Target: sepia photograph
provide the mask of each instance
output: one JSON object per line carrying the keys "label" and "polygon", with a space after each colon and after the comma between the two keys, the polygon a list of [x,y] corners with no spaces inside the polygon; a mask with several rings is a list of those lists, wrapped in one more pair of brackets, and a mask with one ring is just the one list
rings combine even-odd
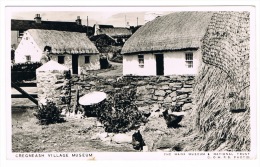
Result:
{"label": "sepia photograph", "polygon": [[6,7],[6,53],[9,57],[6,63],[10,68],[7,86],[10,91],[8,122],[8,159],[85,159],[89,160],[108,159],[116,159],[115,155],[130,159],[230,159],[247,160],[256,159],[256,88],[250,84],[255,81],[255,72],[251,73],[256,57],[255,49],[252,45],[255,34],[255,8],[250,6],[215,7],[72,7]]}

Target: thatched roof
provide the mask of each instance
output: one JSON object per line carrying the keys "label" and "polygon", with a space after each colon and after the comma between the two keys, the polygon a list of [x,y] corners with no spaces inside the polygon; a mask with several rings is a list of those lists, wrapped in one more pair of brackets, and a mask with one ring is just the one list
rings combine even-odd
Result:
{"label": "thatched roof", "polygon": [[49,46],[52,48],[51,53],[58,54],[62,54],[66,53],[73,54],[96,53],[99,53],[97,49],[93,43],[89,40],[85,33],[71,32],[66,31],[46,30],[35,29],[31,29],[25,32],[26,33],[27,32],[32,36],[34,40],[41,49],[43,50],[45,46]]}
{"label": "thatched roof", "polygon": [[83,25],[79,25],[75,22],[70,22],[52,21],[41,21],[41,23],[37,23],[33,20],[20,20],[12,19],[11,22],[11,30],[21,30],[25,31],[29,29],[39,29],[54,30],[65,31],[78,32],[82,32],[87,33],[87,31],[89,35],[92,34],[93,34],[93,27]]}
{"label": "thatched roof", "polygon": [[115,41],[115,39],[110,36],[106,34],[102,34],[98,35],[92,36],[89,38],[91,41],[96,41],[100,39],[106,39],[111,41]]}
{"label": "thatched roof", "polygon": [[123,48],[121,53],[123,54],[141,52],[161,51],[178,50],[189,48],[199,48],[201,44],[201,40],[205,33],[213,13],[211,12],[193,12],[176,12],[160,17],[158,17],[152,21],[147,23],[136,31],[126,42]]}
{"label": "thatched roof", "polygon": [[100,28],[97,32],[98,36],[100,34],[104,34],[108,35],[112,37],[123,36],[131,36],[132,34],[131,30],[127,28],[121,27],[116,27],[112,28]]}

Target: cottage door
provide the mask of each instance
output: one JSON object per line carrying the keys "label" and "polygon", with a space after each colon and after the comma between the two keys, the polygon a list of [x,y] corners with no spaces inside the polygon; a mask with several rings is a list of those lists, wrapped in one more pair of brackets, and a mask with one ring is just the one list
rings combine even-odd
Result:
{"label": "cottage door", "polygon": [[72,57],[72,73],[74,74],[78,74],[78,56],[80,55],[73,54]]}
{"label": "cottage door", "polygon": [[163,54],[157,54],[155,55],[156,59],[156,75],[164,75],[164,59]]}

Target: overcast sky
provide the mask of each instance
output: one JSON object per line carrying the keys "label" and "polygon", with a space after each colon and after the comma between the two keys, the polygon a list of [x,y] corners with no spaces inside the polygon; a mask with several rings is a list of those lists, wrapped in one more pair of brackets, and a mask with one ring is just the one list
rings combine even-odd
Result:
{"label": "overcast sky", "polygon": [[[88,20],[89,26],[92,26],[97,23],[98,24],[106,24],[113,25],[117,27],[124,27],[128,21],[131,26],[136,26],[137,24],[137,17],[138,19],[138,25],[142,25],[144,24],[144,20],[145,14],[149,13],[150,12],[154,12],[154,11],[139,11],[135,12],[133,11],[129,11],[123,12],[119,10],[109,10],[107,11],[87,11],[83,11],[85,12],[79,11],[36,11],[12,12],[11,17],[13,19],[29,20],[33,20],[35,16],[35,14],[40,14],[42,18],[43,21],[68,21],[72,22],[76,20],[77,16],[80,16],[83,25],[87,25],[87,18],[88,16]],[[157,13],[163,15],[170,13],[172,13],[169,11],[155,11],[156,14]]]}

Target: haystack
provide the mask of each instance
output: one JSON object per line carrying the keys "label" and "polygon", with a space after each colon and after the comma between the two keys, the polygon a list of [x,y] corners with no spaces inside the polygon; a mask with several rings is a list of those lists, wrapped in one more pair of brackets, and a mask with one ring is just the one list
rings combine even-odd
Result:
{"label": "haystack", "polygon": [[203,39],[202,44],[203,60],[203,64],[199,74],[196,79],[196,83],[193,94],[195,100],[193,114],[191,118],[195,120],[195,125],[198,131],[196,140],[191,141],[190,145],[185,148],[185,150],[214,151],[250,151],[250,96],[249,92],[250,86],[249,68],[250,26],[250,18],[248,12],[218,12],[213,15],[206,34]]}

